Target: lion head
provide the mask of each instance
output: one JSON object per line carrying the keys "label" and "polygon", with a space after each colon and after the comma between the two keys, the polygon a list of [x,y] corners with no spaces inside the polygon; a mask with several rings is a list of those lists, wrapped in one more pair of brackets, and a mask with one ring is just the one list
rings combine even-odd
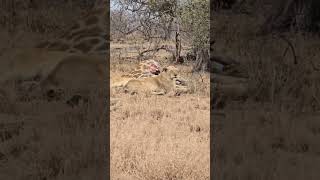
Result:
{"label": "lion head", "polygon": [[168,77],[171,79],[169,80],[173,80],[177,78],[179,74],[179,69],[174,66],[166,66],[168,67],[164,67],[162,71],[164,75],[165,74],[169,76]]}

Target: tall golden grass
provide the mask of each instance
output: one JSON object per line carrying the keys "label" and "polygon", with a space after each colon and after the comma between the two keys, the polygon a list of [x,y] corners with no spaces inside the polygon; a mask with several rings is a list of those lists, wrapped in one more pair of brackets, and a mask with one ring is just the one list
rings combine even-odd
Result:
{"label": "tall golden grass", "polygon": [[[209,73],[191,74],[191,67],[186,65],[178,65],[177,67],[181,70],[181,74],[193,84],[195,89],[195,93],[178,96],[163,95],[165,96],[153,96],[142,94],[132,95],[116,92],[111,90],[111,109],[110,113],[111,145],[111,179],[191,179],[209,179],[210,156],[209,145],[210,122],[209,118],[210,106],[210,91],[209,86],[210,80]],[[133,48],[130,53],[126,48],[129,43],[123,45],[115,43],[111,45],[111,81],[132,70],[139,61],[136,57],[137,51]],[[166,59],[170,55],[163,51],[159,51],[153,58],[161,62],[162,66],[169,65],[170,61]],[[117,47],[118,51],[114,50],[113,47]]]}
{"label": "tall golden grass", "polygon": [[244,102],[227,102],[225,109],[220,112],[212,111],[213,127],[213,132],[214,145],[211,149],[214,155],[214,179],[255,179],[259,180],[272,179],[318,179],[319,177],[315,168],[319,163],[318,157],[319,143],[317,142],[320,116],[319,112],[320,108],[319,99],[320,95],[319,86],[319,64],[317,60],[320,58],[319,49],[319,37],[313,34],[300,32],[288,32],[283,35],[290,41],[294,48],[298,64],[294,64],[293,54],[288,44],[277,36],[257,36],[255,33],[264,19],[253,15],[213,13],[211,27],[215,27],[211,32],[216,42],[213,47],[215,51],[231,57],[240,61],[243,70],[247,73],[250,89],[249,98]]}

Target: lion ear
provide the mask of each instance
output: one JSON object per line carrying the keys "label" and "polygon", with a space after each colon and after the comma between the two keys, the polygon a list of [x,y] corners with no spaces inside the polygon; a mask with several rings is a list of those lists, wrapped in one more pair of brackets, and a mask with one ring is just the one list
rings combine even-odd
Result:
{"label": "lion ear", "polygon": [[165,66],[162,71],[166,72],[168,70]]}

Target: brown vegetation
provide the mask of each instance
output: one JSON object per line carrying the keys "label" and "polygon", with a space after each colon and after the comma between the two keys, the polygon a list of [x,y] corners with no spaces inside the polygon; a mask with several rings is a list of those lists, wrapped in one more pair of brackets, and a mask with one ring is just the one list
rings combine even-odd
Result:
{"label": "brown vegetation", "polygon": [[[89,92],[87,100],[83,100],[77,96],[73,96],[75,92],[66,90],[61,95],[60,99],[51,99],[40,93],[32,93],[22,86],[28,83],[21,81],[1,84],[0,95],[0,179],[103,179],[107,160],[104,143],[106,142],[106,116],[107,112],[105,99],[106,88],[100,87]],[[56,6],[48,5],[49,1],[15,1],[1,1],[1,11],[0,16],[1,26],[0,36],[1,40],[0,45],[0,59],[1,65],[0,73],[1,77],[15,65],[12,58],[16,49],[33,47],[41,39],[45,39],[49,36],[56,36],[67,25],[74,21],[81,12],[75,3],[73,8],[63,3]],[[58,57],[48,54],[44,55],[38,52],[27,61],[27,57],[20,59],[20,74],[25,75],[22,70],[32,76],[33,70],[42,65],[39,61]],[[24,8],[30,2],[35,2],[36,7]],[[38,80],[37,76],[30,81]],[[66,67],[70,70],[70,62]],[[57,68],[60,72],[64,70]],[[44,70],[44,67],[37,70]]]}
{"label": "brown vegetation", "polygon": [[[180,96],[173,96],[167,95],[161,96],[144,94],[132,95],[123,93],[111,92],[111,165],[111,179],[121,178],[134,179],[209,179],[209,136],[210,130],[209,111],[210,107],[209,102],[209,74],[202,72],[201,75],[195,73],[191,75],[192,67],[184,65],[176,65],[182,72],[182,76],[195,83],[195,94],[184,94]],[[134,64],[138,63],[138,53],[135,49],[126,48],[132,41],[127,40],[125,44],[120,44],[115,42],[111,42],[111,81],[132,70]],[[162,66],[170,65],[171,61],[165,58],[172,55],[165,51],[160,51],[152,58],[160,61]]]}
{"label": "brown vegetation", "polygon": [[[230,57],[238,62],[229,71],[233,68],[234,72],[221,72],[219,76],[212,74],[213,83],[220,84],[220,91],[213,91],[213,97],[227,97],[223,106],[218,106],[212,111],[213,127],[213,148],[214,160],[213,164],[218,164],[214,169],[214,179],[301,179],[305,178],[314,179],[318,178],[316,167],[319,162],[317,160],[319,148],[316,129],[320,128],[318,123],[320,106],[319,101],[320,93],[319,89],[320,79],[317,61],[320,57],[319,50],[319,37],[314,33],[306,31],[286,28],[271,34],[258,34],[261,28],[269,14],[270,7],[266,1],[245,1],[237,11],[222,9],[218,11],[211,11],[211,31],[214,42],[212,54],[221,54],[225,57]],[[242,89],[240,85],[245,83],[247,87],[246,97],[242,99]],[[235,85],[230,93],[224,87],[229,84]],[[227,78],[221,74],[234,76]],[[285,2],[299,2],[289,0]],[[231,98],[233,94],[237,98]]]}

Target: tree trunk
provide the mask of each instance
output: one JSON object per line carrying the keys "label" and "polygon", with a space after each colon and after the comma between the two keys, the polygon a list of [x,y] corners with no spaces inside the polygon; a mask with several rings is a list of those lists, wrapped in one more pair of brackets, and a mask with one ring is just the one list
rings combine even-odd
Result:
{"label": "tree trunk", "polygon": [[209,64],[210,60],[209,62],[209,52],[208,50],[200,49],[202,50],[198,50],[196,54],[196,63],[194,67],[193,68],[193,72],[204,71],[210,70],[209,69],[210,65]]}
{"label": "tree trunk", "polygon": [[171,34],[172,28],[173,18],[171,18],[169,22],[168,23],[168,24],[163,25],[165,26],[164,31],[165,35],[164,33],[164,40],[168,40],[171,39]]}
{"label": "tree trunk", "polygon": [[176,21],[177,31],[176,29],[175,40],[176,47],[175,58],[175,62],[178,63],[183,63],[183,61],[181,57],[181,45],[180,30],[180,25],[178,21],[178,18],[174,18],[176,19],[175,23]]}

